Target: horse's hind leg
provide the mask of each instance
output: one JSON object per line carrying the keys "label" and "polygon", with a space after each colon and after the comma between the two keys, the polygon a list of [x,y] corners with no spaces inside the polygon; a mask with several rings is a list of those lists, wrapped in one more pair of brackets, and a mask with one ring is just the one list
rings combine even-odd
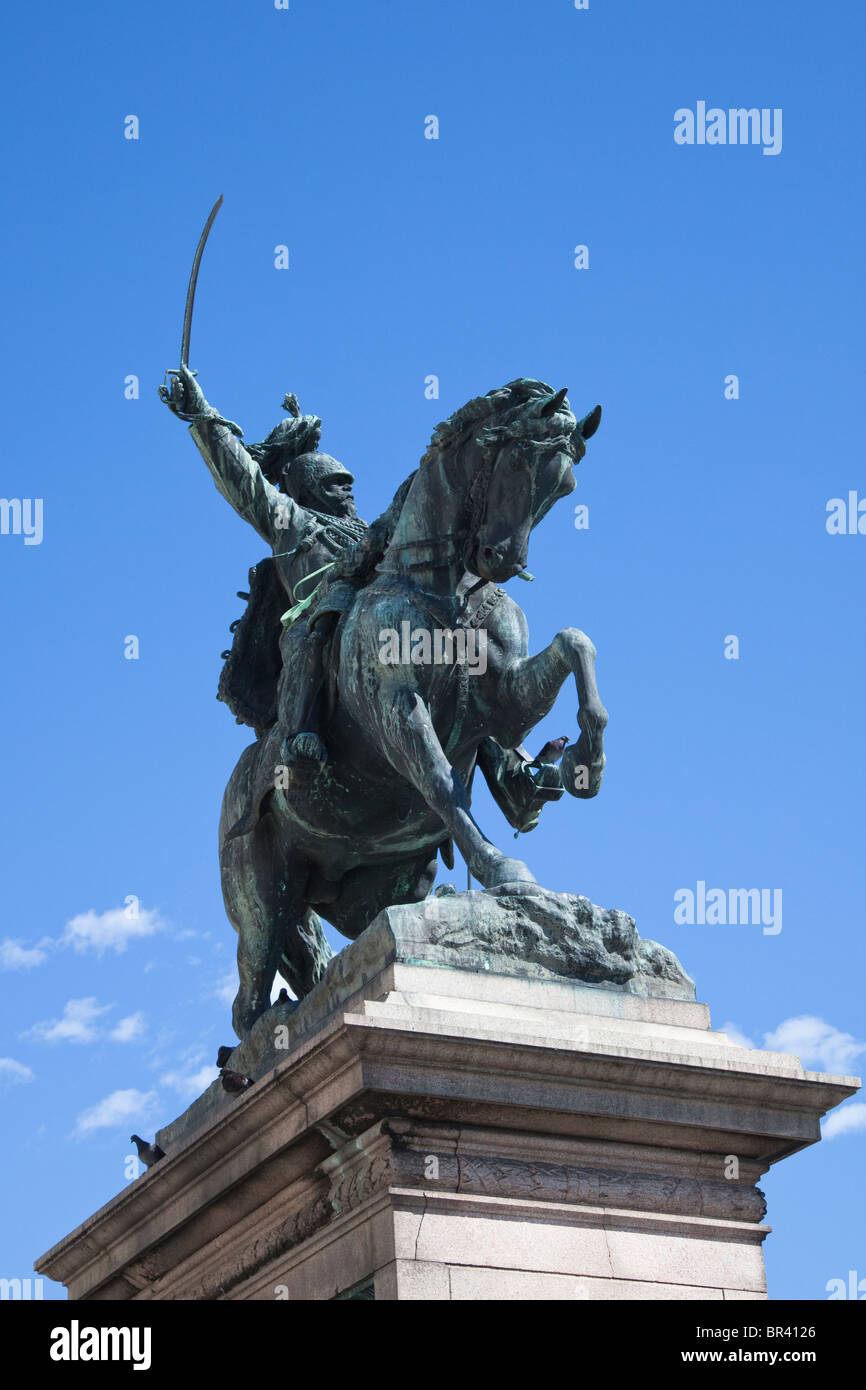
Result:
{"label": "horse's hind leg", "polygon": [[310,907],[285,928],[278,970],[298,998],[303,998],[314,986],[322,976],[333,954],[324,934],[319,917]]}
{"label": "horse's hind leg", "polygon": [[321,973],[330,953],[315,913],[309,913],[304,898],[307,874],[290,863],[277,842],[277,832],[273,813],[266,813],[250,833],[222,843],[221,860],[223,892],[227,914],[238,933],[238,964],[239,988],[233,1007],[233,1025],[237,1036],[244,1039],[257,1019],[270,1007],[270,992],[278,970],[299,997],[308,992]]}

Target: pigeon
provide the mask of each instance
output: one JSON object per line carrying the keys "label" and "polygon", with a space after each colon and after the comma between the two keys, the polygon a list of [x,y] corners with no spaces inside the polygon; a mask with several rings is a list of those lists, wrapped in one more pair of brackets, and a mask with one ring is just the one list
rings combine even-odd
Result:
{"label": "pigeon", "polygon": [[252,1078],[234,1071],[224,1066],[220,1072],[220,1076],[224,1090],[230,1094],[238,1095],[253,1084]]}
{"label": "pigeon", "polygon": [[225,1067],[231,1055],[234,1050],[234,1046],[224,1045],[219,1048],[216,1062],[216,1066],[221,1069]]}
{"label": "pigeon", "polygon": [[562,736],[556,739],[548,741],[534,759],[534,763],[548,763],[555,764],[559,762],[569,742],[568,736]]}
{"label": "pigeon", "polygon": [[148,1168],[166,1155],[158,1145],[144,1141],[139,1135],[132,1134],[129,1139],[135,1143],[140,1161]]}

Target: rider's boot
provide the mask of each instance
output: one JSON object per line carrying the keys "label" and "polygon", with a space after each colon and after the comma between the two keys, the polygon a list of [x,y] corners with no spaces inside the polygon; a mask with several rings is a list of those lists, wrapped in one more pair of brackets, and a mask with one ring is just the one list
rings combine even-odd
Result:
{"label": "rider's boot", "polygon": [[326,764],[328,757],[327,748],[317,734],[311,731],[304,731],[288,736],[284,742],[282,753],[283,761],[293,775],[305,780],[314,778]]}

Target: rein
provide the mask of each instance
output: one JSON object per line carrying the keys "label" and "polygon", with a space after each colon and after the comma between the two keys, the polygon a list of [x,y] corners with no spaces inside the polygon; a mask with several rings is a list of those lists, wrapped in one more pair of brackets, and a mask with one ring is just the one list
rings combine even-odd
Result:
{"label": "rein", "polygon": [[[393,550],[398,553],[408,548],[428,546],[435,549],[447,545],[446,556],[455,557],[459,554],[460,544],[477,535],[484,512],[488,488],[498,454],[504,445],[504,440],[494,456],[486,456],[470,480],[466,488],[465,498],[469,506],[470,516],[468,526],[445,538],[439,537],[423,540],[409,540],[388,547],[388,554]],[[449,558],[438,560],[412,562],[393,571],[389,568],[381,572],[392,573],[427,568],[443,568],[449,566]]]}
{"label": "rein", "polygon": [[422,540],[409,540],[396,545],[389,545],[386,554],[399,553],[411,547],[440,547],[444,544],[448,546],[445,558],[438,560],[421,560],[394,567],[385,567],[381,561],[377,568],[380,573],[397,574],[415,569],[435,568],[445,568],[450,564],[450,560],[459,554],[460,547],[459,543],[465,541],[470,534],[467,529],[444,539],[440,537]]}

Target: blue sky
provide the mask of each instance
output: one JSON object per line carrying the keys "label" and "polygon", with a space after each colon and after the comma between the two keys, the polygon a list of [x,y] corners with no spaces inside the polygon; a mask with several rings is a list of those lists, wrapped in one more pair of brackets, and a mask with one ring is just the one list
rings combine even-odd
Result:
{"label": "blue sky", "polygon": [[[7,10],[3,259],[4,497],[44,499],[42,544],[1,534],[4,709],[2,1028],[0,1076],[6,1124],[2,1275],[26,1277],[34,1258],[122,1188],[131,1129],[147,1134],[179,1113],[211,1076],[217,1045],[229,1041],[235,938],[221,907],[215,833],[222,789],[247,736],[214,698],[222,650],[261,543],[217,494],[185,429],[158,401],[155,387],[177,360],[187,268],[213,198],[226,195],[201,271],[190,355],[208,398],[257,440],[278,420],[285,390],[324,420],[323,446],[355,471],[360,514],[372,520],[422,453],[434,425],[470,397],[524,374],[566,386],[578,416],[601,401],[605,417],[578,472],[578,491],[547,515],[529,551],[536,584],[519,586],[536,650],[569,623],[587,630],[598,648],[598,684],[611,715],[605,785],[597,800],[554,805],[519,849],[541,882],[633,913],[640,931],[678,952],[719,1027],[728,1022],[757,1045],[785,1045],[809,1067],[855,1073],[863,1067],[864,535],[828,535],[829,499],[866,496],[864,466],[862,10],[849,4],[735,0],[723,7],[557,0],[443,0],[432,6],[255,0],[84,6]],[[862,1181],[866,1104],[852,1101],[827,1142],[782,1164],[764,1180],[774,1232],[764,1246],[772,1298],[824,1299],[827,1280],[865,1269]],[[674,111],[697,105],[782,109],[783,150],[674,143]],[[674,923],[674,893],[697,885],[783,889],[783,930]],[[485,830],[506,849],[512,835],[483,789],[474,802]],[[533,742],[576,729],[571,687]],[[574,529],[574,504],[588,505],[589,529]],[[139,637],[140,660],[123,658],[127,635]],[[290,269],[273,267],[278,244],[290,247]],[[139,116],[139,140],[123,138],[127,115]],[[439,376],[439,400],[424,399],[427,375]],[[439,117],[439,139],[424,139],[426,116]],[[573,267],[578,244],[589,246],[589,269]],[[124,399],[128,375],[140,378],[140,398]],[[728,375],[739,377],[739,399],[724,398]]]}

